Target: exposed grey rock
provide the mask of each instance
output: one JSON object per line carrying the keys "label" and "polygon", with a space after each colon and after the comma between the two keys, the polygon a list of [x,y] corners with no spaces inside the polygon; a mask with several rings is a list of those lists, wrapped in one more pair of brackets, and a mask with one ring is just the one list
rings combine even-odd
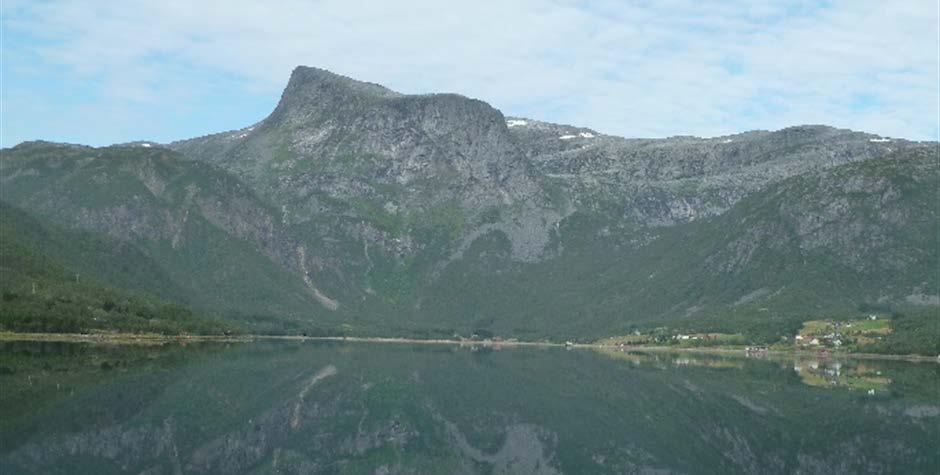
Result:
{"label": "exposed grey rock", "polygon": [[[304,223],[327,216],[358,219],[359,230],[355,238],[392,253],[413,255],[420,247],[391,248],[388,240],[415,241],[415,230],[406,223],[426,221],[427,215],[440,212],[459,213],[462,221],[472,224],[462,231],[463,236],[474,235],[473,223],[488,209],[502,209],[500,228],[514,241],[514,258],[531,261],[537,259],[548,238],[549,229],[561,216],[549,209],[548,200],[512,136],[501,113],[483,102],[452,94],[410,96],[398,94],[376,85],[359,82],[318,69],[301,67],[295,70],[275,111],[268,118],[250,128],[169,144],[192,159],[214,163],[241,176],[268,199],[281,205],[292,223]],[[393,236],[373,222],[376,216],[362,216],[363,205],[387,220],[400,224]],[[454,246],[460,248],[461,236],[452,236]],[[354,236],[330,232],[338,240]]]}

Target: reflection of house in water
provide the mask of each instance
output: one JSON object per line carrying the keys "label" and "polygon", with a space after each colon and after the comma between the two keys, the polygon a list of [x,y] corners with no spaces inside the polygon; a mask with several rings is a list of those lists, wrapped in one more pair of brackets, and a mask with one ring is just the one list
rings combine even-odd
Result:
{"label": "reflection of house in water", "polygon": [[769,351],[768,347],[764,346],[749,346],[745,348],[745,353],[747,357],[766,357],[769,355]]}
{"label": "reflection of house in water", "polygon": [[839,361],[825,360],[820,361],[812,360],[808,361],[798,361],[794,363],[793,369],[800,377],[803,383],[812,386],[830,388],[840,388],[850,390],[862,390],[869,394],[886,389],[891,382],[889,378],[883,376],[881,371],[863,363],[844,363]]}
{"label": "reflection of house in water", "polygon": [[638,351],[626,351],[620,348],[596,348],[595,351],[615,359],[626,360],[637,366],[642,365],[651,366],[658,369],[667,369],[671,367],[698,367],[721,368],[743,368],[745,362],[737,357],[718,357],[681,355],[666,353],[653,353]]}
{"label": "reflection of house in water", "polygon": [[620,360],[625,360],[631,363],[635,366],[638,366],[644,363],[652,363],[656,361],[656,358],[648,354],[631,351],[626,351],[622,348],[616,349],[610,349],[604,348],[602,349],[595,349],[600,353],[612,358]]}

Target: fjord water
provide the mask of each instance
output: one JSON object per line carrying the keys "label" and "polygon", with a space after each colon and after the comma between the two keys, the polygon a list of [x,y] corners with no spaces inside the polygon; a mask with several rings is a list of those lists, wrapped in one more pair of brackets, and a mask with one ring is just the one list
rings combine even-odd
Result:
{"label": "fjord water", "polygon": [[678,354],[523,348],[490,349],[446,346],[308,342],[259,342],[251,343],[145,346],[110,346],[52,343],[7,343],[0,345],[0,473],[639,473],[940,473],[940,375],[937,364],[841,359],[763,359]]}

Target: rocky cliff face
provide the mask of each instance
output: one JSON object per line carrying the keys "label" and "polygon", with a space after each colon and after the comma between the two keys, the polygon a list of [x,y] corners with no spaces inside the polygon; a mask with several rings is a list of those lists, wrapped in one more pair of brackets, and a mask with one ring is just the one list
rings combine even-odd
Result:
{"label": "rocky cliff face", "polygon": [[914,143],[824,126],[797,126],[774,132],[758,131],[717,138],[678,137],[663,139],[627,139],[603,135],[591,130],[516,118],[508,121],[512,133],[541,176],[567,193],[576,208],[603,209],[616,217],[642,224],[671,225],[720,214],[746,195],[788,177],[856,161],[866,160],[895,151],[917,147]]}
{"label": "rocky cliff face", "polygon": [[550,208],[548,200],[511,134],[501,113],[483,102],[452,94],[409,96],[313,68],[296,68],[274,112],[262,122],[246,129],[170,144],[190,159],[214,163],[242,177],[268,199],[282,206],[286,222],[303,223],[333,218],[332,227],[340,232],[336,239],[354,238],[399,255],[413,256],[433,244],[422,238],[417,222],[445,213],[452,219],[446,236],[434,236],[434,241],[449,240],[448,252],[459,250],[465,237],[473,235],[482,215],[488,211],[488,225],[502,229],[513,238],[514,256],[524,261],[537,259],[548,240],[548,228],[562,216]]}

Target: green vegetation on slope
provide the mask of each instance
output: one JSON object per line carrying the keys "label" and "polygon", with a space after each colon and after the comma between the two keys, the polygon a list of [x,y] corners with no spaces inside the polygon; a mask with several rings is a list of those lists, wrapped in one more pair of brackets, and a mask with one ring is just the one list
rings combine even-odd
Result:
{"label": "green vegetation on slope", "polygon": [[[188,333],[213,334],[236,331],[234,327],[225,323],[198,317],[184,307],[164,302],[143,293],[117,290],[103,286],[88,274],[88,270],[80,267],[67,268],[57,259],[47,254],[45,248],[75,256],[74,262],[98,262],[88,256],[107,248],[109,244],[86,233],[76,233],[46,228],[21,211],[0,201],[0,330],[31,332],[86,332],[94,330],[113,330],[170,334]],[[132,266],[145,264],[146,260],[133,261],[117,261],[108,273],[133,277],[139,270]],[[115,253],[116,258],[126,258],[128,254]]]}
{"label": "green vegetation on slope", "polygon": [[3,150],[3,199],[39,219],[95,238],[84,239],[80,246],[45,242],[41,232],[23,235],[68,267],[80,269],[110,287],[152,293],[160,298],[238,323],[248,331],[261,333],[313,331],[327,324],[315,316],[321,309],[295,270],[286,267],[297,259],[290,234],[279,224],[279,214],[234,177],[205,163],[186,161],[168,149],[119,146],[97,148],[35,142]]}

